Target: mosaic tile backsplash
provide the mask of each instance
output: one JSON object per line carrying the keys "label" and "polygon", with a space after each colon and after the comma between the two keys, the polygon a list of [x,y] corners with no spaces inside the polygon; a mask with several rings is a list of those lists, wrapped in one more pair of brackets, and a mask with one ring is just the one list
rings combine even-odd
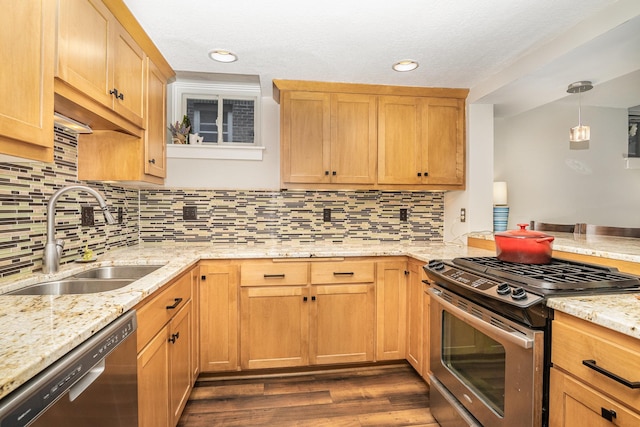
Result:
{"label": "mosaic tile backsplash", "polygon": [[[58,201],[55,216],[57,238],[66,241],[61,263],[72,262],[79,257],[86,245],[98,255],[112,248],[137,244],[139,240],[138,219],[139,193],[137,189],[129,189],[97,182],[80,182],[77,178],[77,141],[75,136],[56,128],[54,146],[54,163],[31,162],[9,163],[0,163],[0,278],[25,273],[31,273],[41,269],[42,250],[46,241],[46,217],[47,203],[54,192],[65,186],[79,184],[90,186],[102,194],[111,210],[117,216],[118,208],[122,208],[123,224],[106,225],[96,200],[84,193],[74,192],[65,193]],[[95,226],[82,226],[80,213],[82,205],[95,207]]]}
{"label": "mosaic tile backsplash", "polygon": [[[378,242],[423,241],[441,241],[443,237],[444,197],[442,193],[360,191],[333,191],[329,192],[313,191],[237,191],[166,189],[152,190],[141,190],[140,211],[141,240],[145,242],[169,241],[173,242],[268,243],[290,242],[309,243],[316,241],[331,242],[364,241]],[[196,209],[196,220],[184,219],[184,207]],[[400,221],[400,209],[407,209],[407,221]],[[324,209],[330,209],[331,221],[324,221]]]}
{"label": "mosaic tile backsplash", "polygon": [[[234,191],[202,189],[139,189],[98,182],[80,182],[77,178],[77,139],[56,127],[54,163],[29,162],[19,163],[0,163],[0,279],[41,270],[42,249],[46,240],[46,209],[48,200],[55,191],[67,185],[81,184],[90,186],[103,194],[113,214],[117,216],[118,208],[122,208],[123,223],[106,225],[100,211],[95,209],[95,226],[81,226],[81,205],[98,206],[94,199],[82,193],[69,192],[59,200],[56,210],[56,238],[66,240],[62,263],[72,262],[79,258],[86,245],[99,256],[110,249],[141,243],[172,242],[261,244],[276,243],[351,242],[355,241],[390,242],[441,241],[443,237],[444,193],[362,191]],[[184,219],[185,208],[195,210],[196,219]],[[400,209],[407,209],[407,221],[400,221]],[[330,209],[331,221],[324,221],[325,209]]]}

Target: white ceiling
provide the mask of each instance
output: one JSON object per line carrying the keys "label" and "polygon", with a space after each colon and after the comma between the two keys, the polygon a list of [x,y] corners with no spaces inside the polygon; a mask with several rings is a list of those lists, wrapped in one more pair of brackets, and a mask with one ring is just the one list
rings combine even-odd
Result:
{"label": "white ceiling", "polygon": [[[640,0],[328,0],[311,2],[302,0],[233,0],[123,0],[175,70],[229,75],[258,76],[264,96],[270,96],[272,78],[417,86],[471,88],[469,102],[496,104],[496,116],[508,116],[567,96],[565,87],[573,81],[592,80],[596,86],[590,94],[594,104],[598,85],[610,82],[610,89],[601,93],[611,95],[615,79],[640,69]],[[225,48],[240,56],[237,62],[225,64],[212,61],[207,54],[213,48]],[[393,63],[403,59],[415,59],[421,66],[413,72],[397,73],[390,68]],[[634,101],[628,106],[609,100],[623,107],[640,104],[640,92],[630,95],[628,86],[623,92]],[[586,93],[582,102],[588,103]]]}

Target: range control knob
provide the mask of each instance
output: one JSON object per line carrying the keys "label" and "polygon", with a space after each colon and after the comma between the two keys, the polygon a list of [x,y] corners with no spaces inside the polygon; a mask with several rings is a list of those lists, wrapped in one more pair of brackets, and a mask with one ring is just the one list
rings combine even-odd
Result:
{"label": "range control knob", "polygon": [[512,290],[511,298],[515,300],[522,300],[527,298],[527,295],[524,289],[520,287],[517,287]]}
{"label": "range control knob", "polygon": [[511,294],[511,289],[508,283],[504,282],[499,284],[496,290],[499,295],[508,295],[510,292]]}
{"label": "range control knob", "polygon": [[444,265],[442,261],[438,260],[431,260],[430,262],[429,260],[428,266],[430,269],[438,271],[443,270],[445,266]]}

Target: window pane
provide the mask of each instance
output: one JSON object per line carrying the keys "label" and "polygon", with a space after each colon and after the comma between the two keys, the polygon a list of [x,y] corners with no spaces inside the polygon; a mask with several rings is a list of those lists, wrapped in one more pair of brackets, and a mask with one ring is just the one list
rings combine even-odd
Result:
{"label": "window pane", "polygon": [[199,135],[204,137],[204,142],[215,143],[218,141],[218,129],[216,123],[218,112],[218,99],[195,99],[189,98],[187,101],[187,115],[191,122],[191,133],[198,133]]}
{"label": "window pane", "polygon": [[254,100],[228,99],[223,100],[223,142],[246,143],[254,143]]}

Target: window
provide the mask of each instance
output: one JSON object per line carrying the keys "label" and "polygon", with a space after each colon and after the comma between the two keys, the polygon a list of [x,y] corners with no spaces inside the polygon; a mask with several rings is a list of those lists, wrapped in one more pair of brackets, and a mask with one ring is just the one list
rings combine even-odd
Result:
{"label": "window", "polygon": [[191,133],[196,133],[203,138],[203,143],[208,145],[227,146],[260,146],[259,129],[260,107],[260,89],[258,83],[244,84],[234,84],[194,81],[177,81],[172,83],[170,92],[172,112],[172,122],[181,121],[183,116],[187,115],[191,123]]}

